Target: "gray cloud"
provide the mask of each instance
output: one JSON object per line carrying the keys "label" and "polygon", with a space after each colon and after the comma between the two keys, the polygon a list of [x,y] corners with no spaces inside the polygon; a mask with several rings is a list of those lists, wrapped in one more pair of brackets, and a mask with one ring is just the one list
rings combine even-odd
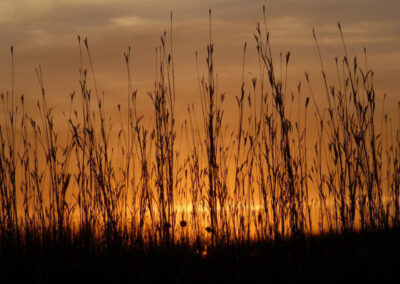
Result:
{"label": "gray cloud", "polygon": [[[109,91],[124,92],[125,78],[122,53],[130,43],[134,45],[135,78],[139,87],[150,89],[154,71],[154,47],[159,44],[159,37],[163,30],[169,29],[169,14],[172,9],[174,16],[174,40],[178,79],[184,85],[195,84],[194,63],[194,52],[199,50],[199,57],[203,64],[208,35],[208,8],[213,9],[213,35],[216,47],[216,64],[223,74],[220,80],[226,79],[225,88],[237,88],[227,83],[236,81],[228,78],[238,77],[240,72],[241,52],[244,41],[249,43],[248,67],[255,63],[253,31],[257,22],[262,21],[262,5],[267,3],[267,14],[274,48],[277,52],[291,50],[293,54],[293,72],[301,75],[306,70],[318,70],[313,40],[311,31],[315,26],[324,56],[328,60],[343,53],[336,23],[341,21],[349,50],[356,54],[366,45],[370,52],[371,62],[385,78],[399,76],[390,67],[393,61],[400,60],[400,22],[397,17],[400,10],[400,1],[396,0],[272,0],[268,1],[254,0],[194,0],[153,1],[143,0],[136,1],[76,0],[12,0],[0,2],[0,62],[9,62],[9,47],[12,43],[16,46],[18,67],[21,72],[19,78],[22,83],[21,91],[29,91],[35,79],[32,75],[34,66],[42,64],[47,72],[49,86],[52,90],[67,93],[71,88],[70,82],[76,82],[79,61],[76,35],[88,36],[94,54],[96,70],[104,88]],[[8,65],[0,66],[1,84],[7,81]],[[388,83],[387,78],[385,82],[387,88],[394,89],[400,87],[394,83]]]}

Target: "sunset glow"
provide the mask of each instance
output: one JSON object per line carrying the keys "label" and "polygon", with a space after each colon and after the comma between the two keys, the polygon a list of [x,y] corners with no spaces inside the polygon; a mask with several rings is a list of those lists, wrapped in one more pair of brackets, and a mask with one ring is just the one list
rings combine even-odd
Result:
{"label": "sunset glow", "polygon": [[107,253],[132,260],[129,255],[149,257],[153,248],[179,254],[181,249],[204,263],[231,247],[237,260],[242,253],[267,259],[261,252],[266,244],[281,245],[280,241],[306,242],[326,236],[345,237],[349,234],[381,234],[396,232],[400,225],[400,57],[400,2],[395,0],[308,1],[245,1],[235,0],[203,1],[41,0],[35,1],[16,0],[0,2],[0,171],[0,250],[21,242],[24,248],[41,243],[36,247],[84,248],[107,259]]}

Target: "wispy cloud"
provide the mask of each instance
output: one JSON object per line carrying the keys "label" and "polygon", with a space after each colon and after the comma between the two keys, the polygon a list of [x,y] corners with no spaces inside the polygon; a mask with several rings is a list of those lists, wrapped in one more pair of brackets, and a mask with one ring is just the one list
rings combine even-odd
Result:
{"label": "wispy cloud", "polygon": [[[312,38],[312,28],[316,28],[324,58],[332,58],[342,48],[336,22],[342,22],[346,42],[356,52],[361,51],[364,46],[371,49],[370,58],[382,58],[375,64],[382,67],[383,74],[389,65],[400,58],[397,52],[400,45],[400,23],[398,16],[400,0],[269,0],[169,0],[127,0],[0,0],[0,62],[7,62],[9,46],[14,43],[19,56],[24,56],[24,62],[18,67],[22,69],[33,70],[33,64],[42,63],[52,75],[60,71],[60,66],[77,60],[77,45],[75,41],[78,34],[88,37],[96,60],[96,72],[105,78],[110,78],[110,90],[118,84],[123,85],[125,76],[119,76],[124,70],[122,59],[122,51],[134,42],[135,70],[136,82],[142,81],[148,84],[152,79],[154,68],[154,47],[159,44],[159,35],[166,29],[168,34],[170,10],[174,12],[174,47],[176,55],[177,73],[188,82],[194,63],[194,53],[198,50],[200,59],[204,55],[208,34],[208,8],[213,9],[213,32],[216,49],[216,62],[219,70],[228,70],[225,74],[232,77],[236,71],[240,72],[241,50],[245,40],[251,50],[255,51],[253,34],[256,22],[262,22],[262,5],[267,3],[267,19],[275,52],[290,50],[293,54],[292,68],[302,74],[305,68],[309,68],[315,56],[315,45]],[[382,56],[386,54],[394,54],[392,59]],[[248,60],[249,64],[252,59],[249,51]],[[0,76],[3,69],[9,68],[0,66]],[[54,73],[49,70],[54,64]],[[231,83],[233,78],[227,78]],[[76,72],[71,71],[74,77]]]}
{"label": "wispy cloud", "polygon": [[152,21],[140,18],[136,16],[122,16],[124,17],[120,17],[110,18],[110,21],[113,25],[118,26],[125,27],[140,26],[153,23],[152,22]]}

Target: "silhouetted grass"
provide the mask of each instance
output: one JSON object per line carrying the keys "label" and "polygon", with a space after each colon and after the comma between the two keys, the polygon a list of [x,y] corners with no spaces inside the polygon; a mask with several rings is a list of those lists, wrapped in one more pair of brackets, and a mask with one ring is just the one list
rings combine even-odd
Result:
{"label": "silhouetted grass", "polygon": [[217,246],[213,251],[206,254],[196,246],[178,245],[170,248],[155,246],[144,249],[134,246],[128,246],[117,249],[104,246],[100,243],[94,243],[90,248],[83,246],[80,239],[72,238],[62,245],[55,245],[51,239],[45,242],[45,250],[42,243],[30,242],[23,249],[16,244],[2,247],[0,259],[1,269],[0,279],[2,283],[33,282],[39,283],[50,282],[119,282],[146,283],[200,283],[209,282],[240,283],[250,281],[277,282],[297,281],[319,281],[324,282],[353,281],[357,282],[366,280],[371,281],[386,282],[397,278],[397,271],[400,260],[399,229],[394,230],[382,230],[378,232],[331,234],[274,242],[268,241],[244,243]]}
{"label": "silhouetted grass", "polygon": [[[310,75],[304,73],[308,90],[305,95],[300,81],[295,92],[287,90],[290,52],[279,57],[280,66],[272,55],[272,45],[263,7],[263,23],[256,26],[255,37],[260,75],[245,79],[246,42],[243,51],[242,83],[237,96],[238,124],[225,123],[223,105],[226,95],[218,92],[210,9],[210,32],[206,60],[207,74],[203,76],[197,71],[201,105],[200,112],[192,105],[188,105],[188,116],[178,132],[175,119],[175,80],[172,35],[172,12],[169,38],[165,31],[155,52],[157,72],[153,90],[147,93],[154,111],[152,115],[140,113],[137,106],[138,93],[133,83],[130,46],[124,55],[127,71],[127,102],[116,107],[121,126],[115,130],[104,106],[104,94],[98,92],[92,55],[87,39],[78,38],[80,57],[79,75],[80,91],[70,95],[71,105],[63,126],[55,125],[52,109],[48,104],[41,67],[35,68],[42,95],[37,104],[38,120],[27,110],[22,96],[17,103],[13,81],[11,92],[1,94],[3,120],[0,126],[0,224],[1,280],[13,282],[30,276],[40,282],[73,281],[74,275],[85,274],[88,281],[189,282],[219,281],[240,282],[255,278],[267,280],[342,280],[351,277],[389,277],[398,264],[400,208],[400,121],[396,123],[383,111],[377,112],[373,73],[368,67],[364,49],[364,67],[348,56],[342,28],[338,25],[343,44],[344,56],[335,58],[338,85],[331,85],[327,77],[317,35],[313,33],[320,61],[327,106],[317,105]],[[310,141],[309,119],[317,121],[317,140]],[[58,130],[66,126],[68,130],[60,141]],[[11,47],[12,75],[14,79],[14,51]],[[88,57],[89,67],[83,65],[84,57]],[[292,106],[297,104],[298,108],[294,118]],[[382,117],[380,129],[377,120],[378,116]]]}

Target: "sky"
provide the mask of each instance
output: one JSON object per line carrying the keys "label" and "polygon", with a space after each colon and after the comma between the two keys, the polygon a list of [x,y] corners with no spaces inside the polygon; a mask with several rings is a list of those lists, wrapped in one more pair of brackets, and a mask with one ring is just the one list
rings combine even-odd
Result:
{"label": "sky", "polygon": [[[138,89],[140,106],[145,112],[151,105],[146,93],[152,90],[155,77],[155,47],[160,44],[160,35],[166,30],[169,38],[170,12],[173,11],[173,36],[177,100],[177,110],[185,110],[187,104],[198,102],[198,90],[195,60],[195,51],[199,54],[200,73],[206,74],[206,46],[208,42],[208,10],[212,8],[212,31],[215,48],[215,64],[219,79],[219,89],[226,93],[228,110],[234,106],[234,96],[239,94],[243,43],[248,42],[248,52],[246,56],[245,71],[247,80],[257,72],[255,42],[253,35],[257,22],[262,21],[262,6],[266,4],[268,25],[271,35],[272,46],[276,57],[282,52],[290,51],[292,55],[289,70],[289,85],[292,89],[300,80],[304,82],[304,71],[310,73],[318,94],[321,81],[319,60],[312,34],[312,28],[316,30],[324,62],[329,74],[333,74],[334,57],[344,55],[337,24],[341,23],[350,56],[363,57],[363,47],[367,48],[369,65],[375,72],[377,94],[378,99],[387,93],[390,107],[400,100],[400,0],[307,0],[303,1],[287,0],[190,0],[157,1],[143,0],[0,0],[0,91],[4,92],[11,89],[11,65],[10,46],[14,45],[15,57],[15,89],[17,94],[24,94],[28,104],[34,105],[41,92],[34,71],[39,64],[43,70],[44,82],[49,102],[55,109],[62,109],[68,101],[70,92],[79,90],[79,50],[77,35],[88,38],[94,62],[94,68],[99,87],[105,93],[107,109],[115,110],[117,104],[126,102],[127,78],[123,53],[132,45],[134,87]],[[178,116],[185,116],[185,111],[178,111]]]}
{"label": "sky", "polygon": [[[247,42],[245,69],[246,86],[249,93],[251,77],[258,75],[258,67],[254,34],[257,23],[263,21],[262,8],[266,4],[267,20],[274,58],[279,59],[279,53],[292,52],[288,73],[288,89],[294,91],[299,81],[305,85],[305,71],[310,74],[315,98],[318,104],[326,104],[319,59],[312,32],[315,28],[328,78],[328,84],[336,84],[334,57],[343,57],[344,52],[337,24],[341,23],[349,57],[357,56],[362,63],[364,46],[368,54],[368,66],[375,71],[375,86],[378,109],[385,93],[387,95],[386,112],[395,115],[400,97],[400,0],[394,0],[209,0],[128,0],[0,0],[0,93],[11,90],[11,63],[10,46],[14,47],[15,95],[24,95],[27,112],[34,118],[38,116],[36,102],[42,94],[35,72],[37,66],[41,65],[48,102],[56,118],[56,132],[66,135],[66,122],[62,114],[68,107],[71,92],[79,92],[79,70],[80,64],[78,36],[88,39],[99,91],[105,93],[105,109],[114,121],[118,103],[125,109],[127,98],[127,75],[123,53],[132,46],[133,80],[134,88],[138,90],[138,112],[150,116],[152,107],[147,92],[153,89],[156,69],[155,48],[160,45],[160,37],[166,30],[168,42],[170,37],[170,13],[173,12],[173,38],[176,88],[176,109],[177,129],[187,117],[187,104],[200,104],[197,78],[195,53],[198,52],[200,74],[206,74],[206,49],[209,33],[209,9],[212,9],[212,36],[215,49],[215,69],[218,74],[219,92],[225,92],[225,122],[235,124],[238,119],[235,97],[240,94],[242,72],[243,46]],[[307,88],[303,87],[304,97],[309,96]],[[88,67],[86,55],[84,65]],[[310,121],[311,127],[317,121]]]}

